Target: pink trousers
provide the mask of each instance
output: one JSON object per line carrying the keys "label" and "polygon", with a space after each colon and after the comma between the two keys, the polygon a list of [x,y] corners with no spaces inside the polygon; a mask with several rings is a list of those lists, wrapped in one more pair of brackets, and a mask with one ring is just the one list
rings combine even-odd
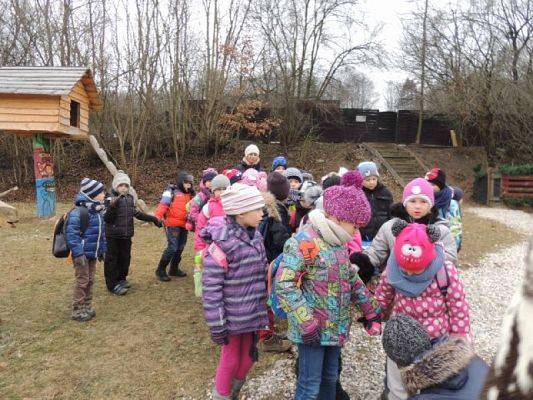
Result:
{"label": "pink trousers", "polygon": [[220,358],[215,377],[215,386],[218,393],[222,396],[231,396],[232,380],[244,380],[253,364],[253,360],[249,355],[253,340],[253,333],[246,333],[237,335],[230,335],[228,344],[222,346]]}

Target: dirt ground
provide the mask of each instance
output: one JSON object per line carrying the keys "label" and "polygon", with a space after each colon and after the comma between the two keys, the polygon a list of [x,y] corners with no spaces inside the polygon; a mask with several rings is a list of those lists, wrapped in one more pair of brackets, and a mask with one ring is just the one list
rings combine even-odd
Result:
{"label": "dirt ground", "polygon": [[[136,226],[130,280],[134,286],[125,297],[114,296],[105,290],[102,264],[98,266],[95,299],[96,319],[82,324],[70,320],[71,287],[73,278],[72,267],[67,261],[52,258],[50,250],[53,221],[40,221],[34,217],[33,204],[18,204],[22,219],[16,228],[0,228],[1,277],[0,301],[0,399],[7,399],[148,399],[203,399],[207,389],[211,385],[219,350],[210,341],[203,317],[200,301],[194,297],[192,276],[162,284],[154,278],[154,269],[165,243],[163,231],[151,226]],[[460,255],[464,267],[474,266],[482,253],[516,241],[519,235],[498,223],[479,219],[466,210],[464,251]],[[254,376],[270,367],[279,356],[261,354],[260,361],[253,371]],[[189,273],[192,268],[191,239],[185,252],[183,267]],[[70,206],[61,202],[59,209],[64,212]]]}

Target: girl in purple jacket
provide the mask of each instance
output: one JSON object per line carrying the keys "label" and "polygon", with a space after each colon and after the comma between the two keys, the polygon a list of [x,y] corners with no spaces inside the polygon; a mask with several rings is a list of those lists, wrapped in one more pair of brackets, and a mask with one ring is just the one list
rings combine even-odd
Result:
{"label": "girl in purple jacket", "polygon": [[253,363],[257,360],[257,332],[268,328],[266,279],[267,269],[267,259],[262,237],[257,228],[262,219],[264,203],[263,197],[256,187],[237,183],[228,188],[221,196],[222,206],[227,216],[211,218],[208,224],[202,231],[201,236],[208,246],[203,253],[204,267],[203,280],[203,305],[205,317],[214,343],[221,345],[220,361],[217,368],[213,393],[213,400],[232,399],[237,396]]}

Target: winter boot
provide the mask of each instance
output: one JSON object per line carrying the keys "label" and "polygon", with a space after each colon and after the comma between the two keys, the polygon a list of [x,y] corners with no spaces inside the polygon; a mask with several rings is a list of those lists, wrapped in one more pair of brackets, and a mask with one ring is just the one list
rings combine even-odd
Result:
{"label": "winter boot", "polygon": [[241,380],[233,379],[232,384],[232,388],[231,399],[234,400],[238,400],[238,397],[241,390],[245,382],[244,378],[243,380]]}
{"label": "winter boot", "polygon": [[165,260],[161,260],[155,272],[156,277],[162,282],[167,282],[171,280],[169,276],[167,275],[166,270],[166,262],[163,261]]}
{"label": "winter boot", "polygon": [[181,260],[181,257],[173,257],[170,263],[170,264],[168,275],[170,276],[181,277],[185,277],[188,275],[183,271],[179,268],[179,264]]}
{"label": "winter boot", "polygon": [[282,339],[279,335],[273,334],[269,338],[264,340],[260,345],[261,350],[265,352],[270,352],[281,353],[289,351],[291,347],[291,341]]}
{"label": "winter boot", "polygon": [[233,400],[232,397],[228,396],[223,396],[218,393],[216,389],[217,388],[213,388],[212,397],[213,400]]}
{"label": "winter boot", "polygon": [[126,280],[123,280],[119,282],[123,287],[127,289],[131,288],[131,284]]}
{"label": "winter boot", "polygon": [[92,298],[87,298],[84,305],[85,312],[93,318],[96,316],[96,312],[92,307]]}
{"label": "winter boot", "polygon": [[120,283],[119,283],[114,287],[113,292],[113,293],[120,296],[125,295],[128,291],[129,290]]}
{"label": "winter boot", "polygon": [[88,321],[92,318],[86,311],[84,306],[75,306],[73,307],[72,316],[72,320],[80,322],[84,322]]}

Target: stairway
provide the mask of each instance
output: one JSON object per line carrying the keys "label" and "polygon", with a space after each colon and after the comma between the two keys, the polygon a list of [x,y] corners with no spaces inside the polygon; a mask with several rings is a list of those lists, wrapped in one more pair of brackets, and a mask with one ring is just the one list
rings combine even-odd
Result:
{"label": "stairway", "polygon": [[405,145],[398,145],[394,143],[362,143],[363,148],[370,153],[380,165],[386,169],[400,186],[405,186],[408,182],[417,177],[423,177],[428,169],[415,154],[408,149]]}

